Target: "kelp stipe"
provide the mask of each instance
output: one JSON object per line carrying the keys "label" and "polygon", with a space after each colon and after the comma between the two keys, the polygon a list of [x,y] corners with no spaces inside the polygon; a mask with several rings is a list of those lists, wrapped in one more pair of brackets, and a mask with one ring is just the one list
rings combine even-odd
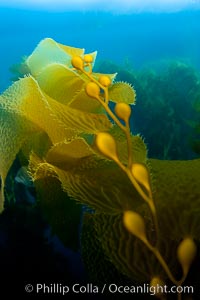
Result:
{"label": "kelp stipe", "polygon": [[[84,49],[74,48],[57,43],[51,39],[44,39],[36,48],[25,62],[30,73],[16,82],[1,95],[0,102],[1,129],[0,166],[2,181],[5,182],[7,173],[19,151],[28,159],[28,170],[35,184],[38,200],[47,215],[54,231],[63,240],[62,224],[69,219],[76,228],[81,209],[74,203],[81,203],[92,208],[92,213],[85,213],[82,236],[83,255],[92,276],[96,272],[94,262],[89,259],[92,246],[103,263],[100,273],[104,274],[107,260],[124,276],[133,282],[146,282],[153,286],[173,283],[177,286],[184,284],[193,262],[197,257],[197,247],[200,237],[200,186],[200,159],[188,161],[162,161],[148,158],[146,145],[140,136],[131,134],[129,122],[132,110],[131,105],[135,104],[136,93],[130,84],[122,82],[114,82],[117,74],[101,74],[92,72],[97,53],[85,54]],[[70,244],[70,237],[63,242],[74,249],[78,247],[77,243]],[[111,101],[116,105],[112,111],[109,105]],[[157,293],[157,297],[170,296]],[[66,192],[66,200],[61,189]],[[177,299],[182,299],[179,293]]]}
{"label": "kelp stipe", "polygon": [[[89,73],[84,70],[84,63],[82,63],[82,67],[80,70],[92,81],[86,85],[86,92],[89,96],[98,100],[113,120],[125,134],[127,141],[128,163],[127,165],[122,163],[118,157],[115,139],[108,133],[101,132],[96,135],[96,145],[99,151],[105,156],[115,161],[118,165],[127,175],[133,185],[142,198],[149,206],[152,216],[156,238],[153,245],[148,239],[146,233],[144,220],[139,214],[133,211],[125,211],[123,215],[123,221],[125,228],[142,241],[146,246],[155,256],[170,280],[177,286],[182,285],[182,284],[187,276],[190,266],[196,255],[196,246],[192,238],[186,238],[178,245],[177,255],[183,270],[183,274],[180,280],[176,279],[170,270],[165,260],[161,254],[158,245],[159,226],[158,224],[156,208],[152,196],[149,173],[147,168],[144,164],[132,163],[131,143],[130,136],[129,120],[131,113],[130,107],[125,103],[117,103],[115,107],[116,116],[110,110],[108,106],[109,98],[108,87],[110,84],[109,79],[105,80],[107,84],[102,87],[101,81],[97,82],[92,76],[90,71]],[[125,126],[121,124],[117,117],[121,119],[125,122]],[[100,88],[104,88],[104,95],[100,94]],[[154,276],[150,281],[154,281]]]}

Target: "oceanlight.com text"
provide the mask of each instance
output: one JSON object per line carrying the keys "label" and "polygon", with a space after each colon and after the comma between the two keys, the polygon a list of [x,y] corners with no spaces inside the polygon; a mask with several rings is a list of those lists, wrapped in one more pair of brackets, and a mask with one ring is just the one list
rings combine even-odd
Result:
{"label": "oceanlight.com text", "polygon": [[137,286],[131,285],[132,286],[122,285],[118,285],[114,283],[106,284],[106,283],[101,286],[93,285],[95,284],[90,283],[83,285],[76,283],[72,285],[63,284],[59,283],[52,283],[48,284],[42,283],[38,283],[34,285],[32,284],[28,284],[25,286],[25,290],[28,294],[33,292],[37,294],[55,294],[66,295],[70,293],[77,294],[96,294],[101,293],[101,294],[105,293],[116,294],[147,294],[151,295],[160,294],[177,294],[175,293],[184,294],[193,294],[194,290],[193,286],[173,286],[169,287],[166,285],[161,286],[161,285],[150,286],[149,284],[145,284]]}

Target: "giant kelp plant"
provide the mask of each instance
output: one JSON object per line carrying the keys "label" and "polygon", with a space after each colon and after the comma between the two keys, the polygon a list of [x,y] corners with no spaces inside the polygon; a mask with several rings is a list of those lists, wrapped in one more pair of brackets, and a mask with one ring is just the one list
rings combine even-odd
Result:
{"label": "giant kelp plant", "polygon": [[[98,282],[113,280],[115,275],[137,284],[148,283],[150,288],[154,289],[154,294],[161,299],[170,298],[170,294],[162,293],[161,288],[166,285],[178,287],[189,283],[194,286],[196,280],[193,262],[199,262],[198,248],[200,236],[200,159],[184,161],[176,161],[152,159],[147,156],[147,149],[142,137],[131,133],[129,123],[136,95],[132,86],[127,83],[115,81],[116,74],[102,74],[92,72],[97,53],[84,54],[84,50],[62,45],[51,39],[43,39],[25,62],[28,74],[17,81],[2,94],[0,100],[1,143],[0,147],[1,197],[1,212],[4,207],[7,174],[16,157],[21,161],[22,168],[26,167],[35,185],[37,199],[54,230],[65,241],[64,223],[69,221],[73,226],[73,218],[77,218],[77,212],[81,212],[75,202],[81,203],[85,206],[81,238],[81,246],[85,265],[92,279]],[[108,273],[108,263],[113,272]],[[181,293],[177,293],[177,297],[181,300]],[[70,243],[70,237],[66,242]]]}

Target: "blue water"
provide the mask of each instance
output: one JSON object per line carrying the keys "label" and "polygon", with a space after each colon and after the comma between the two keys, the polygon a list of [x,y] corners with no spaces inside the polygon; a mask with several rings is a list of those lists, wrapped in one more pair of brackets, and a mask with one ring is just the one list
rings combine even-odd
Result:
{"label": "blue water", "polygon": [[104,59],[108,59],[121,64],[128,60],[135,68],[139,68],[150,62],[166,59],[179,59],[200,68],[200,20],[200,11],[185,11],[174,13],[143,13],[118,15],[104,12],[49,12],[29,10],[5,8],[0,8],[1,67],[0,70],[0,91],[2,91],[9,85],[11,76],[9,69],[10,66],[20,61],[22,56],[30,54],[42,38],[50,37],[61,43],[72,46],[85,48],[87,52],[98,50],[98,60]]}

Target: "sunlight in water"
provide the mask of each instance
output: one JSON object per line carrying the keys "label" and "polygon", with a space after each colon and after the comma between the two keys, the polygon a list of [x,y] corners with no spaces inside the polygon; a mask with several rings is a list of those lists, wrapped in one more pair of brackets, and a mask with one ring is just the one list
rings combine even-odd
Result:
{"label": "sunlight in water", "polygon": [[94,10],[109,11],[119,13],[139,12],[150,11],[169,11],[169,12],[182,10],[187,9],[200,9],[200,0],[142,0],[123,0],[125,1],[117,0],[109,0],[111,1],[103,0],[56,0],[12,0],[9,1],[5,0],[0,0],[0,6],[26,8],[38,9],[53,10],[63,10],[67,11],[74,10],[79,10],[83,11]]}

